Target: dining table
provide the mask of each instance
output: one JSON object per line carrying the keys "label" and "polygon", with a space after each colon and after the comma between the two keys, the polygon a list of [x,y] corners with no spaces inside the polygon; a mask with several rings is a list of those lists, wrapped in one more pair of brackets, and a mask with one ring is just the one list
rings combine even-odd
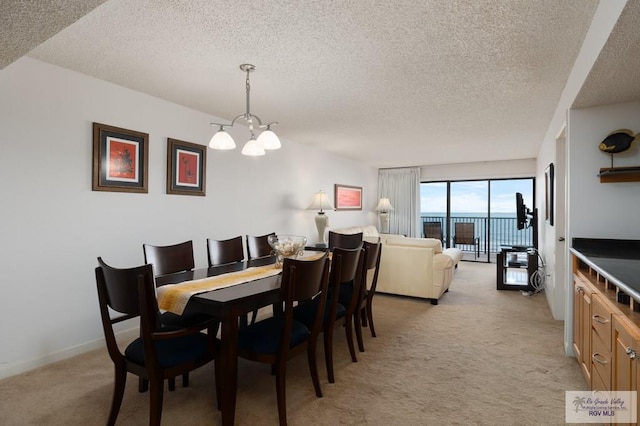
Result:
{"label": "dining table", "polygon": [[[235,420],[235,410],[237,397],[238,337],[240,318],[250,312],[269,305],[276,307],[281,299],[280,294],[281,273],[266,277],[192,295],[187,302],[185,312],[196,312],[205,313],[218,319],[221,323],[220,346],[219,358],[214,361],[219,363],[218,371],[221,376],[217,378],[223,391],[218,395],[222,420],[222,425],[233,425]],[[258,267],[275,264],[275,256],[269,257],[177,273],[156,277],[156,285],[159,287],[170,284],[178,284],[245,270],[251,267]]]}

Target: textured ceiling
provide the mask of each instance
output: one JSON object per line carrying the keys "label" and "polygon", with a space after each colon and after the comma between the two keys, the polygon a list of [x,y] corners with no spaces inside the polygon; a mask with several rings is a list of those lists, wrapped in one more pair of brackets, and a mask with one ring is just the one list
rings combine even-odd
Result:
{"label": "textured ceiling", "polygon": [[2,43],[0,50],[0,70],[27,53],[35,47],[92,10],[106,0],[72,0],[50,1],[1,0],[0,5],[0,39]]}
{"label": "textured ceiling", "polygon": [[344,1],[154,0],[109,0],[31,51],[30,56],[229,120],[245,110],[244,75],[237,66],[248,61],[258,67],[251,77],[251,111],[265,121],[280,121],[276,130],[283,140],[313,145],[381,167],[441,164],[531,158],[536,156],[598,2],[594,0],[450,0]]}
{"label": "textured ceiling", "polygon": [[640,1],[632,0],[627,3],[606,44],[589,74],[580,92],[574,101],[573,108],[580,108],[617,103],[636,101],[640,100]]}

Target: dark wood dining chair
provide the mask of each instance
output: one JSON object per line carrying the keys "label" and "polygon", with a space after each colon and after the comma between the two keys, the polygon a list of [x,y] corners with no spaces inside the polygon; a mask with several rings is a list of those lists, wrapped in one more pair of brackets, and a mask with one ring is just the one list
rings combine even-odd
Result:
{"label": "dark wood dining chair", "polygon": [[207,239],[207,250],[209,267],[244,261],[245,260],[243,242],[242,236],[237,236],[237,237],[225,240],[219,240]]}
{"label": "dark wood dining chair", "polygon": [[157,276],[192,270],[195,266],[194,262],[193,245],[193,241],[187,241],[179,244],[164,246],[158,246],[147,244],[143,244],[143,250],[145,263],[153,265],[154,275]]}
{"label": "dark wood dining chair", "polygon": [[475,237],[475,228],[473,222],[456,222],[454,225],[455,232],[453,240],[455,247],[459,245],[469,245],[473,246],[474,257],[476,260],[479,255],[480,246],[478,237]]}
{"label": "dark wood dining chair", "polygon": [[[317,340],[323,325],[323,314],[326,303],[329,265],[326,253],[315,260],[297,260],[284,258],[280,294],[284,307],[282,313],[257,322],[239,331],[238,346],[238,355],[249,360],[270,364],[276,377],[276,389],[279,420],[280,425],[286,425],[286,383],[287,361],[306,350],[309,368],[316,396],[323,397],[318,374],[316,355]],[[293,316],[294,304],[317,303],[316,316],[309,325],[296,321]]]}
{"label": "dark wood dining chair", "polygon": [[[333,340],[334,328],[340,325],[344,326],[350,353],[353,362],[357,362],[355,347],[353,339],[353,317],[357,309],[358,301],[359,280],[362,257],[362,246],[354,249],[347,249],[335,248],[332,253],[331,264],[331,269],[328,288],[327,304],[325,310],[323,325],[324,350],[328,381],[334,384],[335,378],[333,360]],[[317,304],[307,303],[296,307],[294,315],[295,319],[309,326],[316,315]]]}
{"label": "dark wood dining chair", "polygon": [[249,259],[253,259],[271,256],[273,251],[272,247],[268,244],[268,237],[271,235],[275,235],[275,232],[260,236],[256,236],[246,235],[247,252],[247,256]]}
{"label": "dark wood dining chair", "polygon": [[[373,320],[372,303],[377,284],[381,254],[381,243],[372,243],[365,241],[363,245],[364,254],[363,252],[362,272],[360,277],[361,283],[359,289],[360,294],[358,307],[354,317],[356,337],[358,341],[359,350],[364,353],[364,345],[362,333],[362,326],[368,326],[370,330],[372,337],[376,337],[376,334]],[[370,285],[368,285],[368,277],[373,270],[373,273]]]}
{"label": "dark wood dining chair", "polygon": [[363,234],[362,232],[354,234],[343,234],[329,231],[328,238],[328,246],[331,251],[335,248],[352,249],[359,247],[362,243],[363,239]]}
{"label": "dark wood dining chair", "polygon": [[[135,374],[149,383],[150,391],[150,425],[160,425],[162,410],[164,381],[189,372],[213,360],[216,353],[215,337],[202,333],[200,327],[182,328],[167,328],[160,325],[152,266],[148,264],[134,268],[120,269],[111,267],[98,257],[99,266],[95,270],[100,312],[109,355],[114,364],[115,372],[115,385],[107,425],[114,425],[118,416],[124,393],[127,373]],[[140,322],[140,336],[128,345],[123,353],[118,347],[113,327],[115,323],[138,317]]]}
{"label": "dark wood dining chair", "polygon": [[[248,260],[262,258],[274,255],[272,247],[268,244],[268,237],[276,234],[274,232],[264,235],[258,236],[246,235],[247,253]],[[251,315],[251,319],[247,321],[251,324],[255,323],[257,316],[258,310],[254,310]]]}
{"label": "dark wood dining chair", "polygon": [[[165,246],[159,246],[147,244],[143,244],[143,251],[145,263],[153,265],[153,270],[154,276],[161,276],[190,270],[194,269],[193,241],[187,241],[181,243]],[[215,318],[204,313],[192,311],[188,307],[182,315],[178,315],[171,312],[163,312],[160,317],[160,321],[164,326],[181,328],[185,327],[200,326],[206,326],[210,335],[214,336],[218,333],[219,321]],[[183,382],[183,386],[188,386],[188,373],[182,376]],[[170,389],[173,390],[175,386],[172,380],[170,383]],[[140,386],[143,390],[147,385],[142,381]]]}

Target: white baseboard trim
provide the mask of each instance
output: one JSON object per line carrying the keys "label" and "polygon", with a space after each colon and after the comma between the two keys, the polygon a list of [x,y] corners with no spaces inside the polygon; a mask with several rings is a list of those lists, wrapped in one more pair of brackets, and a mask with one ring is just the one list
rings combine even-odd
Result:
{"label": "white baseboard trim", "polygon": [[[37,358],[30,360],[11,364],[0,368],[0,380],[9,377],[19,374],[69,358],[97,349],[102,348],[107,351],[104,337],[91,341]],[[116,337],[118,341],[131,341],[139,336],[139,328],[135,327],[117,333]]]}

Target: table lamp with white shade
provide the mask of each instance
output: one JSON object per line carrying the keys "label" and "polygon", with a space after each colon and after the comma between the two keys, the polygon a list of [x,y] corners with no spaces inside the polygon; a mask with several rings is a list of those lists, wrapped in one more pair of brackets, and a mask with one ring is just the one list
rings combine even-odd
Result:
{"label": "table lamp with white shade", "polygon": [[318,214],[315,217],[315,221],[318,233],[318,243],[323,244],[327,244],[324,237],[325,231],[328,225],[328,218],[323,210],[333,210],[333,207],[329,200],[328,195],[321,190],[315,194],[313,200],[307,209],[310,210],[319,210]]}
{"label": "table lamp with white shade", "polygon": [[381,225],[381,233],[389,233],[389,212],[394,209],[390,202],[389,198],[381,198],[375,210],[379,212],[380,219]]}

